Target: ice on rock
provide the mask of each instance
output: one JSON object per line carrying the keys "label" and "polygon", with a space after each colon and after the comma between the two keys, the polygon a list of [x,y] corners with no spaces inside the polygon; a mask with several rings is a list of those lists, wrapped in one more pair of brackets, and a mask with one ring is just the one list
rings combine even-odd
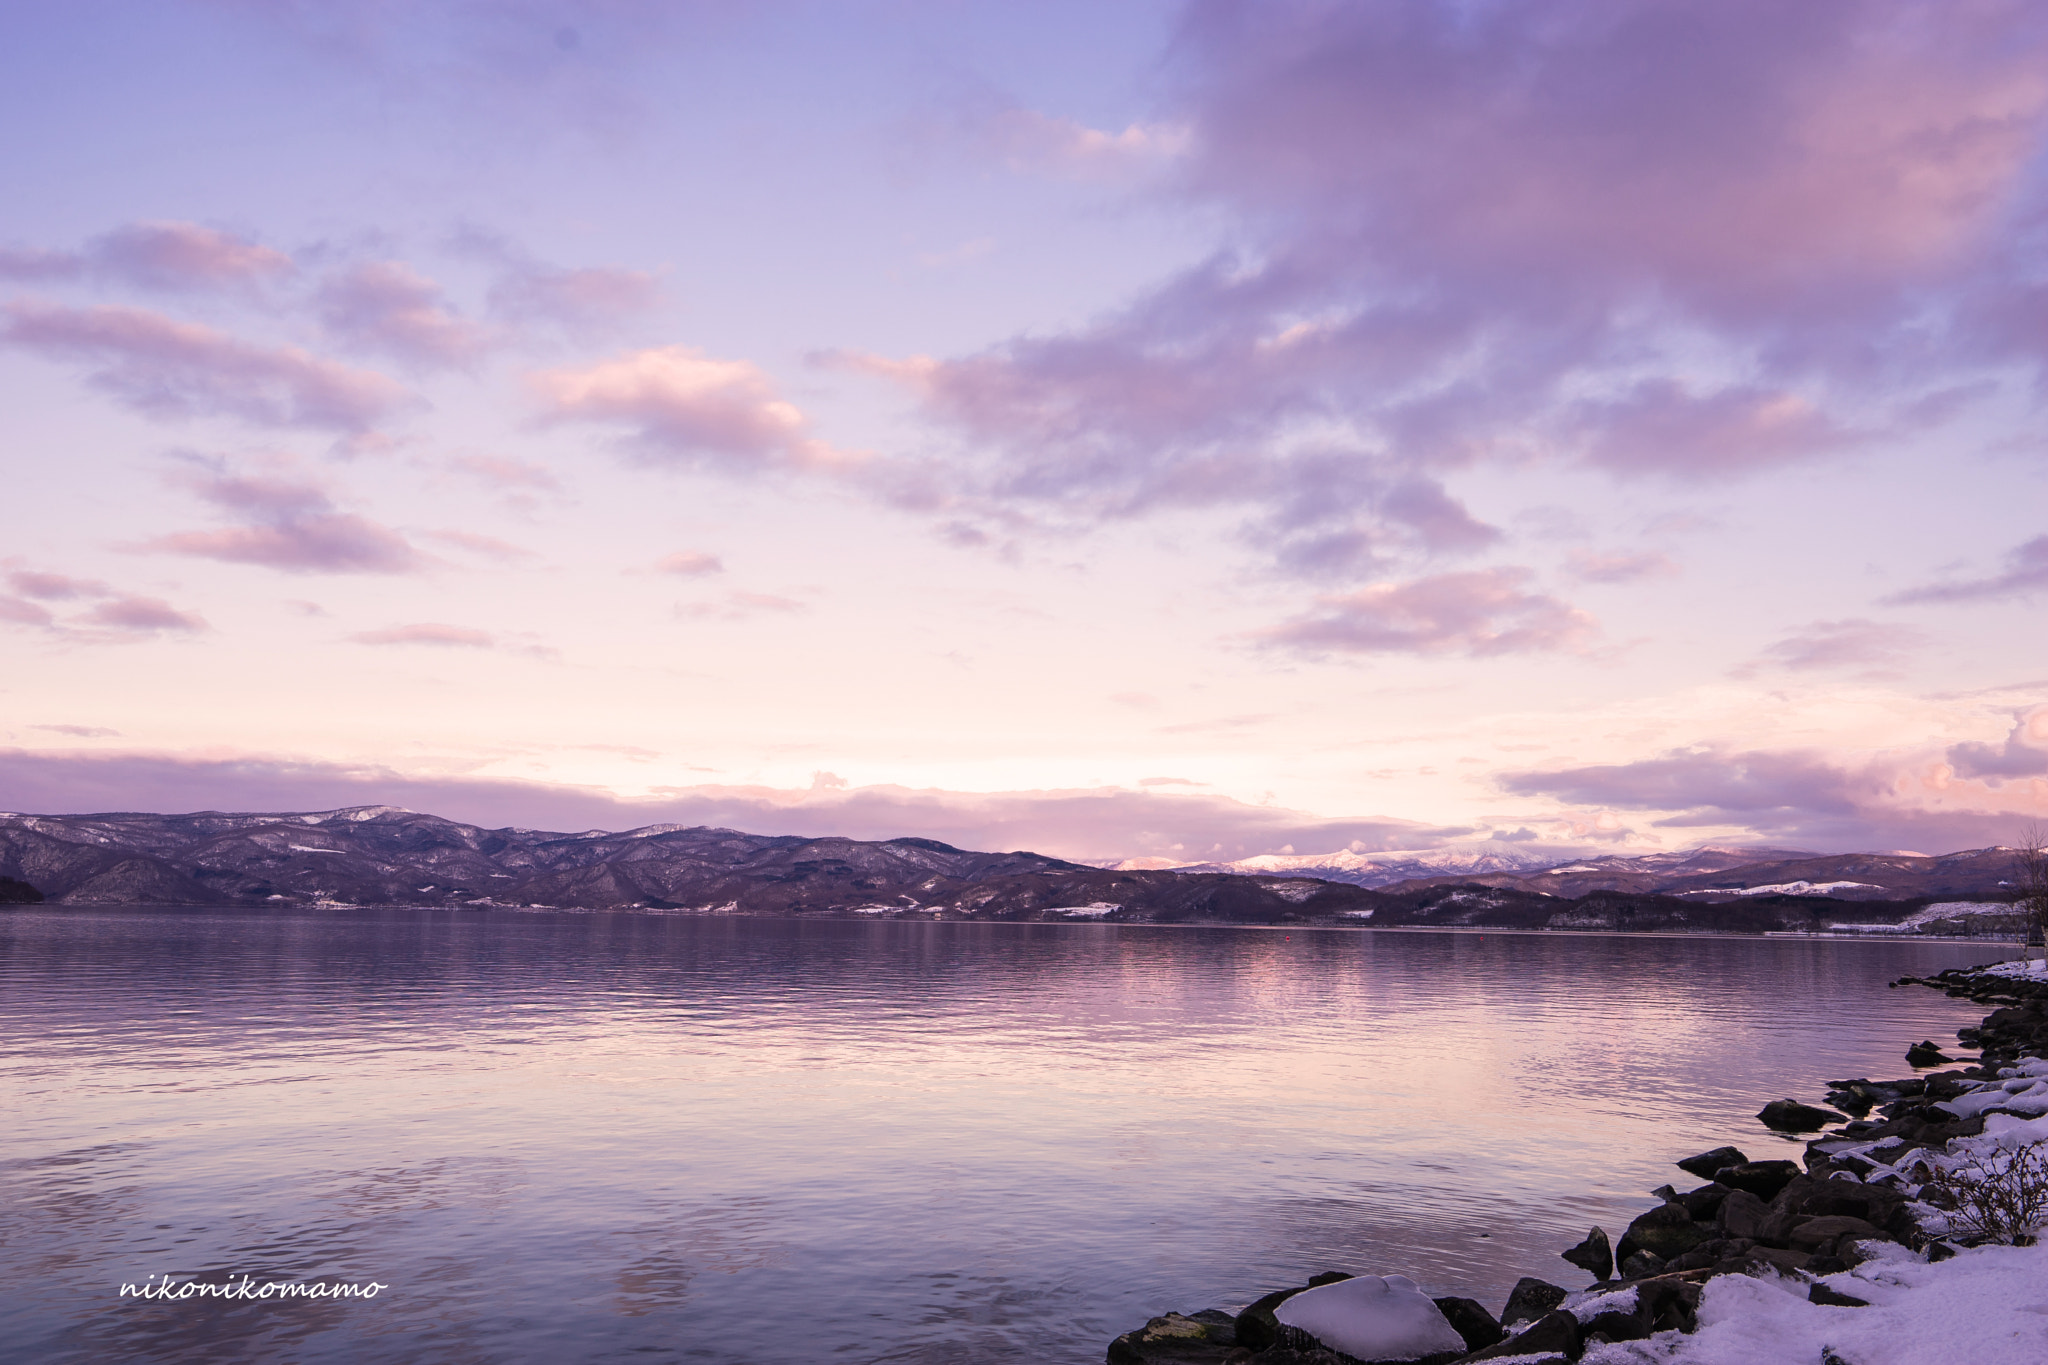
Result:
{"label": "ice on rock", "polygon": [[1310,1334],[1327,1346],[1365,1361],[1412,1360],[1448,1351],[1465,1351],[1465,1342],[1434,1302],[1404,1275],[1361,1276],[1310,1289],[1289,1298],[1274,1311],[1278,1322]]}

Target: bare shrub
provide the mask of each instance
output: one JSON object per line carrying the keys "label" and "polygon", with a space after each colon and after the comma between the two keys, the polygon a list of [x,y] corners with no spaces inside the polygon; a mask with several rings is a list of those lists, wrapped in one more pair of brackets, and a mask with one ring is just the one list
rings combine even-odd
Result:
{"label": "bare shrub", "polygon": [[2048,1145],[2034,1144],[2016,1149],[1956,1154],[1953,1166],[1921,1162],[1926,1178],[1920,1197],[1923,1202],[1945,1210],[1951,1235],[2020,1246],[2033,1245],[2039,1232],[2048,1224]]}
{"label": "bare shrub", "polygon": [[2048,962],[2048,830],[2038,824],[2030,824],[2024,832],[2020,843],[2014,850],[2014,882],[2018,893],[2015,908],[2028,916],[2031,929],[2029,938],[2042,940],[2044,962]]}

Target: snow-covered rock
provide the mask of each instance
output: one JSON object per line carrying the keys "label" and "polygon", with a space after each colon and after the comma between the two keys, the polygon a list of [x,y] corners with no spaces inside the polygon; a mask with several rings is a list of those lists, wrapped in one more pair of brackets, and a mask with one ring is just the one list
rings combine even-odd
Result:
{"label": "snow-covered rock", "polygon": [[1286,1300],[1274,1312],[1279,1322],[1312,1335],[1327,1346],[1365,1361],[1412,1360],[1449,1351],[1465,1351],[1465,1342],[1431,1298],[1406,1276],[1361,1276],[1303,1291]]}

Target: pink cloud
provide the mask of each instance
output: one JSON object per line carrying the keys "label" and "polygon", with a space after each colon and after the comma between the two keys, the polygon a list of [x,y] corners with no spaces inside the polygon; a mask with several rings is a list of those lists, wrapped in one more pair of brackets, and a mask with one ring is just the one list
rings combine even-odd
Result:
{"label": "pink cloud", "polygon": [[1256,638],[1266,644],[1304,651],[1355,653],[1389,652],[1484,655],[1585,649],[1598,631],[1590,616],[1554,598],[1524,590],[1532,575],[1526,568],[1502,567],[1486,570],[1442,574],[1403,583],[1379,583],[1354,592],[1319,597],[1317,612],[1260,632]]}
{"label": "pink cloud", "polygon": [[90,382],[125,404],[155,418],[224,414],[261,426],[324,429],[353,435],[364,434],[408,403],[407,391],[383,376],[324,360],[291,346],[264,347],[240,341],[205,326],[177,322],[156,312],[123,307],[76,309],[45,305],[9,304],[0,340],[50,359],[80,362],[90,367]]}
{"label": "pink cloud", "polygon": [[2005,572],[1977,579],[1927,585],[1898,593],[1884,599],[1890,605],[1932,604],[1988,600],[2022,595],[2048,589],[2048,534],[2024,542],[2007,554]]}
{"label": "pink cloud", "polygon": [[1928,641],[1926,633],[1911,627],[1857,618],[1831,621],[1817,621],[1796,630],[1763,651],[1765,661],[1795,671],[1896,665]]}
{"label": "pink cloud", "polygon": [[1637,581],[1649,578],[1676,576],[1678,567],[1665,555],[1657,552],[1620,552],[1604,554],[1576,549],[1568,557],[1568,572],[1581,582],[1611,584]]}
{"label": "pink cloud", "polygon": [[297,573],[410,573],[425,567],[427,561],[400,533],[361,516],[337,510],[325,491],[315,484],[277,475],[240,476],[216,473],[183,480],[199,496],[245,524],[216,530],[176,532],[141,543],[139,550],[251,564]]}
{"label": "pink cloud", "polygon": [[132,595],[124,595],[101,603],[86,613],[82,619],[86,624],[116,631],[146,634],[168,631],[195,632],[211,629],[198,614],[179,611],[162,599]]}
{"label": "pink cloud", "polygon": [[531,560],[537,557],[534,551],[496,537],[458,530],[438,530],[424,533],[427,538],[504,563],[512,563]]}
{"label": "pink cloud", "polygon": [[85,580],[48,572],[22,570],[10,572],[7,576],[9,584],[22,596],[44,600],[67,600],[83,597],[106,595],[109,590],[105,584],[96,580]]}
{"label": "pink cloud", "polygon": [[111,728],[70,724],[40,724],[29,727],[36,730],[79,738],[119,737],[123,732]]}
{"label": "pink cloud", "polygon": [[655,564],[657,571],[687,577],[699,577],[723,572],[723,565],[719,556],[704,551],[679,551],[664,557]]}
{"label": "pink cloud", "polygon": [[1983,779],[1995,786],[2007,779],[2048,777],[2048,705],[2017,714],[2011,731],[2001,746],[1967,742],[1950,747],[1944,756],[1957,775],[1966,779]]}
{"label": "pink cloud", "polygon": [[551,471],[539,464],[507,457],[487,456],[461,456],[449,461],[451,467],[485,484],[508,490],[529,490],[541,492],[559,492],[562,484]]}
{"label": "pink cloud", "polygon": [[347,638],[354,642],[369,645],[422,645],[470,648],[492,648],[496,637],[485,631],[441,623],[414,623],[381,629],[354,633]]}
{"label": "pink cloud", "polygon": [[24,598],[0,594],[0,620],[14,624],[48,628],[54,621],[52,614],[46,609],[35,603]]}
{"label": "pink cloud", "polygon": [[137,222],[98,237],[82,251],[0,251],[0,277],[45,280],[74,279],[87,274],[153,289],[182,290],[244,286],[288,274],[294,269],[289,256],[225,232],[186,222]]}
{"label": "pink cloud", "polygon": [[766,375],[748,362],[714,359],[688,347],[672,346],[631,352],[591,366],[541,372],[528,377],[546,422],[591,422],[628,427],[635,451],[648,460],[722,464],[734,468],[785,467],[815,469],[839,464],[845,458],[809,435],[809,422],[796,407],[781,398]]}
{"label": "pink cloud", "polygon": [[453,314],[438,286],[399,262],[370,262],[355,267],[323,285],[317,298],[321,322],[330,334],[356,349],[385,353],[414,366],[429,368],[461,365],[478,357],[490,340],[484,329]]}
{"label": "pink cloud", "polygon": [[256,282],[290,273],[294,267],[288,256],[231,234],[186,222],[140,222],[120,228],[94,241],[86,257],[97,270],[149,288],[176,289],[215,287]]}
{"label": "pink cloud", "polygon": [[762,615],[787,615],[809,611],[809,605],[795,598],[771,594],[736,590],[726,594],[719,601],[682,604],[676,608],[677,616],[687,619],[721,619],[731,621],[745,620]]}

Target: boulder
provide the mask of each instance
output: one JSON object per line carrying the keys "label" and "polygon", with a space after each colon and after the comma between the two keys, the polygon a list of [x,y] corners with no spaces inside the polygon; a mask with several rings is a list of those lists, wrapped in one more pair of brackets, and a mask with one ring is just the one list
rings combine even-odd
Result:
{"label": "boulder", "polygon": [[1847,1122],[1847,1115],[1787,1098],[1771,1101],[1756,1116],[1768,1127],[1775,1131],[1792,1133],[1816,1131],[1832,1123]]}
{"label": "boulder", "polygon": [[1622,1259],[1618,1271],[1623,1279],[1638,1279],[1651,1277],[1664,1273],[1669,1267],[1669,1263],[1663,1258],[1650,1251],[1637,1249]]}
{"label": "boulder", "polygon": [[1628,1275],[1625,1264],[1637,1251],[1648,1251],[1662,1262],[1683,1254],[1714,1236],[1713,1228],[1697,1225],[1683,1204],[1668,1202],[1641,1215],[1632,1222],[1614,1249],[1617,1262],[1624,1264],[1623,1274]]}
{"label": "boulder", "polygon": [[1810,1288],[1808,1294],[1809,1302],[1819,1305],[1828,1306],[1857,1307],[1868,1306],[1868,1301],[1836,1291],[1824,1283],[1816,1282]]}
{"label": "boulder", "polygon": [[1930,1040],[1924,1040],[1920,1043],[1910,1046],[1905,1055],[1905,1060],[1911,1065],[1917,1068],[1932,1067],[1950,1064],[1952,1059],[1943,1054],[1940,1048]]}
{"label": "boulder", "polygon": [[1771,1200],[1787,1185],[1802,1173],[1798,1165],[1787,1159],[1749,1162],[1717,1172],[1715,1178],[1718,1183],[1750,1193],[1763,1200]]}
{"label": "boulder", "polygon": [[1883,1235],[1880,1229],[1860,1218],[1839,1214],[1804,1218],[1792,1226],[1786,1239],[1791,1249],[1816,1253],[1833,1246],[1839,1238],[1864,1239],[1880,1239]]}
{"label": "boulder", "polygon": [[1502,1340],[1506,1334],[1499,1322],[1476,1300],[1457,1297],[1442,1297],[1434,1300],[1438,1308],[1464,1340],[1468,1350],[1478,1350]]}
{"label": "boulder", "polygon": [[1273,1311],[1279,1325],[1310,1335],[1317,1343],[1364,1362],[1417,1361],[1442,1356],[1449,1358],[1465,1354],[1470,1348],[1439,1307],[1413,1281],[1402,1275],[1377,1276],[1362,1275],[1305,1290],[1288,1298]]}
{"label": "boulder", "polygon": [[1588,1343],[1599,1341],[1612,1342],[1644,1339],[1652,1333],[1634,1312],[1606,1311],[1598,1314],[1581,1324],[1582,1335]]}
{"label": "boulder", "polygon": [[1107,1358],[1110,1365],[1219,1365],[1237,1352],[1233,1315],[1212,1308],[1192,1315],[1169,1313],[1153,1318],[1144,1327],[1117,1337],[1108,1347]]}
{"label": "boulder", "polygon": [[1694,1189],[1678,1196],[1676,1201],[1683,1206],[1695,1222],[1710,1222],[1715,1218],[1721,1202],[1732,1192],[1731,1187],[1715,1182]]}
{"label": "boulder", "polygon": [[1572,1313],[1552,1310],[1538,1319],[1521,1332],[1462,1358],[1458,1365],[1474,1365],[1478,1362],[1497,1359],[1512,1359],[1519,1365],[1548,1365],[1552,1361],[1563,1362],[1575,1360],[1580,1352],[1582,1338],[1578,1321]]}
{"label": "boulder", "polygon": [[1500,1319],[1504,1327],[1512,1330],[1517,1323],[1540,1318],[1556,1309],[1568,1297],[1569,1291],[1559,1286],[1531,1277],[1522,1277],[1513,1288]]}
{"label": "boulder", "polygon": [[1717,1226],[1727,1238],[1755,1239],[1762,1226],[1772,1213],[1770,1205],[1750,1191],[1738,1189],[1730,1193],[1722,1202],[1717,1212]]}
{"label": "boulder", "polygon": [[1749,1159],[1738,1149],[1732,1146],[1723,1146],[1695,1156],[1683,1159],[1675,1163],[1682,1170],[1703,1179],[1713,1179],[1720,1169],[1730,1166],[1739,1166],[1747,1163]]}
{"label": "boulder", "polygon": [[1306,1284],[1270,1293],[1257,1300],[1239,1313],[1234,1324],[1234,1331],[1239,1345],[1258,1351],[1273,1345],[1278,1340],[1277,1321],[1273,1312],[1288,1299],[1311,1288],[1338,1282],[1351,1277],[1345,1272],[1327,1271],[1311,1277]]}
{"label": "boulder", "polygon": [[1612,1277],[1615,1263],[1612,1247],[1607,1234],[1602,1228],[1594,1226],[1582,1242],[1561,1253],[1562,1258],[1593,1275],[1597,1281],[1605,1281]]}

